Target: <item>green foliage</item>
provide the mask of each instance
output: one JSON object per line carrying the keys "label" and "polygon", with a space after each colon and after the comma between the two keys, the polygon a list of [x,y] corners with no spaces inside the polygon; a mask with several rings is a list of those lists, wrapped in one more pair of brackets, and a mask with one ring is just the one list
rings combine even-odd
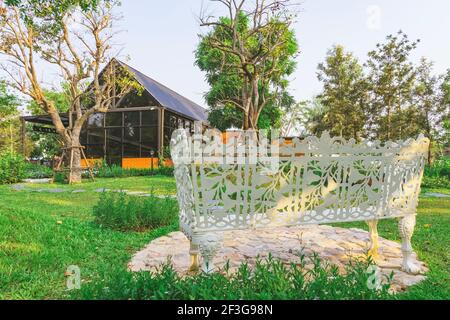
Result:
{"label": "green foliage", "polygon": [[299,103],[299,123],[304,129],[303,135],[308,135],[313,134],[318,135],[328,129],[325,123],[324,119],[329,109],[323,105],[319,97],[315,97],[312,101],[303,101]]}
{"label": "green foliage", "polygon": [[96,177],[103,178],[123,178],[128,177],[151,176],[159,175],[162,176],[173,176],[174,172],[174,167],[160,166],[158,168],[150,169],[125,169],[119,166],[114,165],[110,166],[106,165],[107,164],[103,164],[98,166],[94,169],[94,173]]}
{"label": "green foliage", "polygon": [[32,163],[27,163],[25,166],[25,178],[28,179],[37,179],[52,178],[53,176],[53,170],[50,168],[46,166],[41,165]]}
{"label": "green foliage", "polygon": [[[32,125],[28,125],[27,135],[28,135],[33,143],[33,148],[30,157],[36,159],[51,159],[56,156],[60,156],[61,153],[62,141],[60,136],[56,134],[44,134],[32,131]],[[64,84],[63,86],[63,91],[51,90],[47,90],[44,92],[45,96],[48,100],[53,102],[58,112],[63,113],[68,112],[70,103],[67,92]],[[33,115],[42,115],[43,113],[42,107],[32,100],[27,106],[27,110]]]}
{"label": "green foliage", "polygon": [[7,85],[4,81],[0,81],[0,151],[6,149],[10,151],[18,151],[20,147],[20,128],[19,113],[18,106],[20,105],[20,101],[18,97],[11,93]]}
{"label": "green foliage", "polygon": [[[196,51],[196,64],[202,71],[206,72],[206,79],[211,88],[205,96],[205,98],[212,111],[210,118],[212,124],[223,130],[232,126],[240,128],[244,126],[246,117],[251,120],[254,125],[266,128],[270,126],[279,126],[280,113],[276,108],[280,94],[286,91],[288,82],[287,77],[292,74],[296,66],[295,57],[298,52],[298,44],[293,30],[289,29],[289,23],[274,17],[263,27],[254,27],[250,17],[242,11],[236,15],[236,21],[232,21],[229,17],[218,18],[218,23],[208,34],[201,36],[201,40]],[[233,48],[233,34],[230,30],[235,22],[237,35],[243,45],[242,49],[249,60],[247,65],[243,66],[239,54]],[[220,122],[222,114],[225,116],[225,124]],[[259,99],[255,95],[255,91],[258,91]],[[261,122],[258,121],[260,116],[264,118]],[[270,109],[264,113],[265,108]],[[223,45],[217,46],[217,42]],[[254,64],[250,59],[255,60]]]}
{"label": "green foliage", "polygon": [[435,160],[432,164],[425,167],[425,176],[430,177],[436,178],[439,177],[444,177],[450,180],[450,157],[442,157],[442,158]]}
{"label": "green foliage", "polygon": [[421,187],[425,189],[436,189],[445,188],[450,189],[450,182],[449,178],[445,177],[424,176],[423,180],[422,185]]}
{"label": "green foliage", "polygon": [[[53,90],[45,90],[44,94],[46,98],[54,103],[55,107],[59,112],[64,113],[68,111],[70,106],[68,95],[65,91],[67,90],[66,85],[63,85],[63,91]],[[31,112],[32,115],[42,115],[42,107],[37,104],[33,99],[27,106],[27,110]]]}
{"label": "green foliage", "polygon": [[352,53],[345,52],[343,46],[337,45],[332,48],[329,52],[324,63],[319,64],[318,69],[318,79],[323,82],[324,90],[318,97],[325,110],[321,121],[322,125],[314,128],[314,134],[319,135],[325,130],[329,131],[332,136],[342,136],[348,139],[353,138],[358,141],[365,136],[364,125],[367,121],[365,112],[366,104],[366,94],[367,86],[362,67]]}
{"label": "green foliage", "polygon": [[[124,271],[105,276],[104,281],[86,284],[74,297],[79,299],[136,300],[283,300],[384,299],[392,297],[388,290],[390,286],[390,279],[385,279],[385,283],[379,291],[368,289],[367,281],[369,274],[365,273],[370,264],[359,262],[349,266],[346,275],[339,274],[338,268],[324,263],[315,256],[310,259],[299,258],[300,266],[293,264],[289,268],[280,261],[269,258],[264,261],[257,261],[255,268],[251,270],[247,264],[242,264],[236,273],[228,274],[227,270],[209,275],[202,274],[183,277],[178,276],[171,265],[164,265],[158,273],[143,272],[135,274]],[[304,267],[309,260],[314,267],[308,272]]]}
{"label": "green foliage", "polygon": [[19,106],[20,102],[19,98],[17,97],[9,91],[6,82],[2,81],[0,81],[0,119],[3,119],[9,116],[17,115],[18,113],[17,107]]}
{"label": "green foliage", "polygon": [[450,157],[442,157],[442,158],[435,160],[432,164],[425,167],[424,176],[422,186],[424,188],[431,189],[446,188],[450,188]]}
{"label": "green foliage", "polygon": [[[208,115],[208,120],[211,126],[221,131],[225,131],[232,128],[236,128],[240,129],[242,126],[244,115],[242,111],[235,107],[229,104],[228,104],[223,107],[215,108],[211,109]],[[262,111],[260,116],[258,120],[258,129],[263,129],[280,128],[281,124],[282,113],[282,109],[278,106],[271,103],[265,107]]]}
{"label": "green foliage", "polygon": [[7,151],[7,152],[0,153],[0,184],[10,184],[19,182],[25,178],[26,174],[26,165],[24,157],[16,153]]}
{"label": "green foliage", "polygon": [[104,227],[122,231],[142,231],[159,227],[171,225],[177,221],[178,213],[178,206],[176,200],[168,197],[164,198],[160,198],[154,195],[147,197],[143,197],[131,196],[124,193],[112,192],[106,192],[101,195],[99,202],[93,207],[93,213],[96,223]]}
{"label": "green foliage", "polygon": [[[103,3],[107,5],[120,2],[116,0],[5,0],[5,5],[12,6],[19,8],[22,12],[23,18],[28,24],[32,24],[33,26],[42,28],[47,27],[46,31],[56,33],[61,31],[60,26],[66,14],[75,8],[79,8],[84,12],[96,10],[99,5]],[[38,19],[42,19],[44,21],[39,21]]]}
{"label": "green foliage", "polygon": [[401,31],[396,35],[388,35],[385,43],[377,45],[377,49],[368,53],[368,60],[366,64],[369,70],[369,74],[368,78],[371,97],[370,101],[369,122],[369,128],[374,133],[376,138],[382,141],[405,139],[410,137],[416,134],[416,129],[411,126],[415,111],[414,107],[411,103],[413,100],[413,93],[416,77],[416,72],[414,66],[409,59],[412,52],[417,46],[419,40],[415,41],[410,41],[405,33]]}

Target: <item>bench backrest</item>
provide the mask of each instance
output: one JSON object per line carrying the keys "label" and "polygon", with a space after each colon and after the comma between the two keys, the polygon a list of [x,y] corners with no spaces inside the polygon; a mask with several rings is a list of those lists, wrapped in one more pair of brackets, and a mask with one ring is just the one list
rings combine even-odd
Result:
{"label": "bench backrest", "polygon": [[[359,144],[339,138],[331,138],[327,133],[320,138],[312,137],[301,140],[296,138],[289,140],[281,139],[274,142],[278,147],[278,151],[266,157],[258,157],[256,163],[247,153],[241,154],[240,161],[233,161],[233,156],[226,152],[212,151],[211,141],[205,139],[198,141],[183,130],[177,130],[172,137],[171,150],[174,163],[180,209],[180,219],[183,229],[194,231],[237,229],[275,225],[287,225],[352,221],[389,218],[415,213],[418,197],[429,145],[429,140],[421,136],[416,140],[412,139],[397,143],[364,142]],[[212,160],[204,156],[213,154],[217,156]],[[277,159],[274,164],[267,161]]]}

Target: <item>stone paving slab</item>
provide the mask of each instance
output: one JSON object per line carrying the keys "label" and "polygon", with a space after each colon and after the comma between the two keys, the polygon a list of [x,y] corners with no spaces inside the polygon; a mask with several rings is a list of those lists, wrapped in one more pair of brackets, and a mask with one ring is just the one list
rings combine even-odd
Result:
{"label": "stone paving slab", "polygon": [[436,193],[426,193],[425,196],[439,198],[450,198],[450,195],[446,194]]}
{"label": "stone paving slab", "polygon": [[[369,237],[368,232],[358,229],[335,228],[330,226],[321,226],[311,225],[307,226],[285,227],[278,228],[224,232],[224,244],[213,261],[218,268],[223,267],[228,260],[232,271],[235,271],[244,260],[252,268],[258,258],[264,259],[271,255],[287,264],[294,263],[299,263],[299,256],[300,252],[307,257],[312,257],[315,252],[322,260],[338,266],[340,271],[344,272],[349,261],[366,257]],[[173,232],[166,236],[154,240],[140,252],[136,253],[129,264],[129,269],[134,272],[143,271],[155,271],[163,264],[170,260],[178,273],[183,276],[187,274],[190,262],[189,251],[189,242],[182,232]],[[399,243],[380,238],[380,254],[377,262],[382,275],[390,276],[390,272],[394,272],[393,291],[400,291],[425,279],[424,275],[428,270],[424,263],[418,260],[414,254],[415,263],[421,267],[421,275],[409,275],[401,270],[401,247]]]}

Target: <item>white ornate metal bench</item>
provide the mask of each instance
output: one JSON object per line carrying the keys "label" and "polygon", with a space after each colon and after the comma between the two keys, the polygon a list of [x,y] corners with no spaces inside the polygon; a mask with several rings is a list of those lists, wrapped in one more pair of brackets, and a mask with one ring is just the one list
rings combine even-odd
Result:
{"label": "white ornate metal bench", "polygon": [[[172,160],[174,161],[178,200],[180,208],[180,229],[191,241],[191,269],[199,269],[199,253],[202,259],[202,271],[211,272],[214,268],[212,260],[220,245],[222,231],[295,225],[361,221],[368,222],[370,236],[369,255],[376,256],[378,248],[377,222],[381,219],[400,218],[399,229],[402,240],[403,270],[409,273],[419,273],[419,268],[412,263],[413,250],[411,241],[416,221],[416,209],[430,140],[423,137],[395,143],[365,142],[359,144],[339,138],[331,138],[326,132],[321,138],[313,137],[289,140],[280,139],[270,145],[278,145],[278,152],[267,153],[264,158],[260,149],[256,160],[252,162],[248,152],[249,146],[244,147],[243,157],[237,162],[235,155],[217,149],[217,140],[211,139],[191,137],[185,130],[176,130],[172,136],[171,145]],[[278,159],[274,166],[266,160]],[[215,155],[212,160],[204,155]]]}

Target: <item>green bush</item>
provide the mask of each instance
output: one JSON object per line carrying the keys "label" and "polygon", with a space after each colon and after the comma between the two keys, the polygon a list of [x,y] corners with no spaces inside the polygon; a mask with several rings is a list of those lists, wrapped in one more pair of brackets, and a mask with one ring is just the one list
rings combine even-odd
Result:
{"label": "green bush", "polygon": [[433,178],[444,178],[448,180],[450,180],[450,157],[442,157],[442,158],[435,160],[432,165],[428,166],[425,167],[425,171],[424,173],[426,177]]}
{"label": "green bush", "polygon": [[430,177],[424,176],[423,181],[421,187],[424,188],[450,188],[450,180],[444,177]]}
{"label": "green bush", "polygon": [[25,173],[26,179],[37,179],[52,178],[53,176],[53,170],[50,168],[46,166],[40,165],[39,164],[27,163],[25,167]]}
{"label": "green bush", "polygon": [[19,182],[25,178],[26,174],[26,165],[25,158],[22,156],[13,152],[4,152],[0,154],[0,184],[8,184],[15,183]]}
{"label": "green bush", "polygon": [[101,281],[94,281],[82,286],[81,290],[74,294],[73,298],[89,300],[93,299],[124,300],[234,300],[310,300],[353,299],[382,299],[393,298],[389,292],[392,276],[382,280],[383,284],[378,290],[372,289],[367,285],[369,276],[367,270],[371,262],[358,262],[350,264],[347,268],[345,275],[340,274],[337,267],[324,264],[316,256],[310,259],[314,267],[309,271],[304,268],[308,259],[300,258],[300,267],[294,264],[287,268],[282,262],[270,258],[262,262],[257,262],[255,267],[252,271],[246,264],[242,264],[236,273],[231,274],[225,271],[208,275],[202,274],[181,277],[176,273],[171,265],[162,266],[159,272],[155,273],[144,272],[132,273],[124,270],[109,274],[105,274]]}
{"label": "green bush", "polygon": [[178,206],[176,200],[169,198],[160,198],[153,195],[146,197],[131,196],[121,192],[106,192],[101,195],[98,203],[94,206],[93,211],[96,223],[104,227],[122,231],[142,231],[159,227],[171,225],[177,221],[178,213]]}
{"label": "green bush", "polygon": [[128,177],[151,176],[156,175],[169,176],[173,176],[174,171],[173,167],[167,167],[161,166],[157,168],[151,169],[123,169],[122,167],[114,165],[110,166],[106,165],[100,165],[94,169],[94,173],[96,177],[101,178],[121,178]]}

